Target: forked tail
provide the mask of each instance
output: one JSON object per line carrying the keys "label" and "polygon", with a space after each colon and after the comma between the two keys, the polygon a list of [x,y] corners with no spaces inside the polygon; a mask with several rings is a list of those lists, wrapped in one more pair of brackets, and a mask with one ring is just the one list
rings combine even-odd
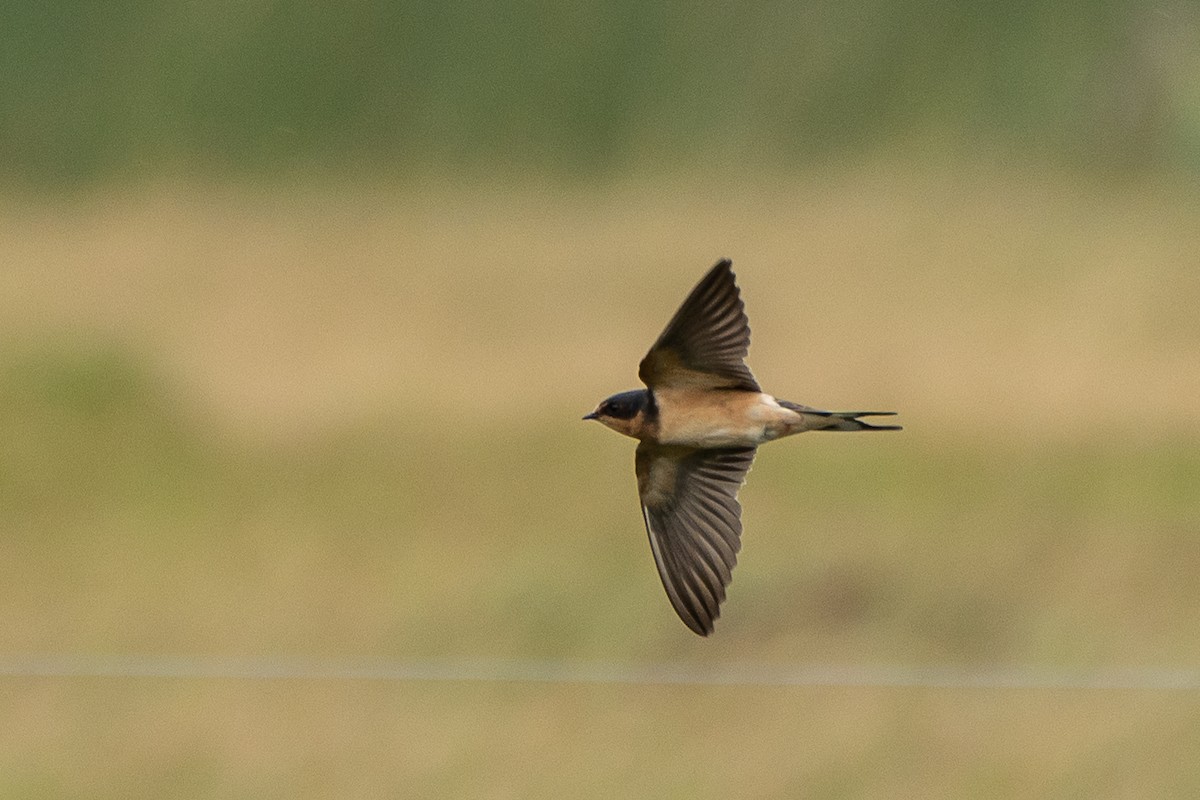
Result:
{"label": "forked tail", "polygon": [[894,416],[897,412],[859,411],[847,412],[841,411],[837,412],[825,411],[786,401],[780,400],[780,405],[803,415],[805,419],[804,430],[851,431],[874,430],[902,430],[900,425],[872,425],[858,418],[868,416]]}

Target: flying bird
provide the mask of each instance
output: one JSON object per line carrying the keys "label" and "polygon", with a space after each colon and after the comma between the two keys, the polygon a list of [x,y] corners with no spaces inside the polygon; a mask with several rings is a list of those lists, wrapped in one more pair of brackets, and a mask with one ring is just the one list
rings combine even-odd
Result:
{"label": "flying bird", "polygon": [[741,507],[736,497],[760,445],[779,438],[811,430],[842,431],[899,430],[900,426],[867,424],[861,417],[890,416],[896,412],[829,412],[782,400],[763,392],[744,361],[750,342],[749,324],[729,260],[720,260],[696,285],[639,365],[639,377],[647,388],[611,395],[583,419],[596,420],[616,432],[638,439],[635,468],[643,517],[658,572],[673,608],[689,629],[704,637],[712,632],[740,549]]}

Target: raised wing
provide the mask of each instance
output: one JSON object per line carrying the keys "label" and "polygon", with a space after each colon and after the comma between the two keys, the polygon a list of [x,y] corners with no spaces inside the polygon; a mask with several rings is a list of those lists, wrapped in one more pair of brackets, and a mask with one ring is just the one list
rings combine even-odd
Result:
{"label": "raised wing", "polygon": [[737,495],[755,455],[755,448],[709,450],[663,446],[643,441],[637,448],[636,470],[644,520],[660,577],[675,611],[689,628],[703,637],[711,633],[722,604],[740,546],[741,522]]}
{"label": "raised wing", "polygon": [[639,377],[651,389],[668,386],[683,386],[712,389],[728,388],[761,391],[744,360],[748,352],[750,337],[749,324],[730,263],[727,259],[717,263],[690,293],[639,366]]}

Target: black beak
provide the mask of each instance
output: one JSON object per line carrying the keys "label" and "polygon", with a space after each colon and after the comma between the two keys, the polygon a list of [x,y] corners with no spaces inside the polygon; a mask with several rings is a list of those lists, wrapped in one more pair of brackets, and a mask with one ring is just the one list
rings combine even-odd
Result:
{"label": "black beak", "polygon": [[594,411],[581,418],[584,420],[591,420],[599,418],[599,414]]}

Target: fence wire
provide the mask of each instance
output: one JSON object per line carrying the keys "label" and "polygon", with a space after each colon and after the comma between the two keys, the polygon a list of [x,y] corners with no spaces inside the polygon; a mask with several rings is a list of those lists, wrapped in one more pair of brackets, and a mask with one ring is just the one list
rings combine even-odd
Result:
{"label": "fence wire", "polygon": [[290,658],[270,657],[61,654],[0,654],[0,678],[355,681],[631,685],[680,685],[708,687],[834,687],[1015,690],[1089,690],[1200,691],[1200,668],[1061,668],[1034,666],[957,667],[953,666],[779,665],[736,663],[698,665],[677,663],[633,664],[560,660],[450,659],[403,660]]}

